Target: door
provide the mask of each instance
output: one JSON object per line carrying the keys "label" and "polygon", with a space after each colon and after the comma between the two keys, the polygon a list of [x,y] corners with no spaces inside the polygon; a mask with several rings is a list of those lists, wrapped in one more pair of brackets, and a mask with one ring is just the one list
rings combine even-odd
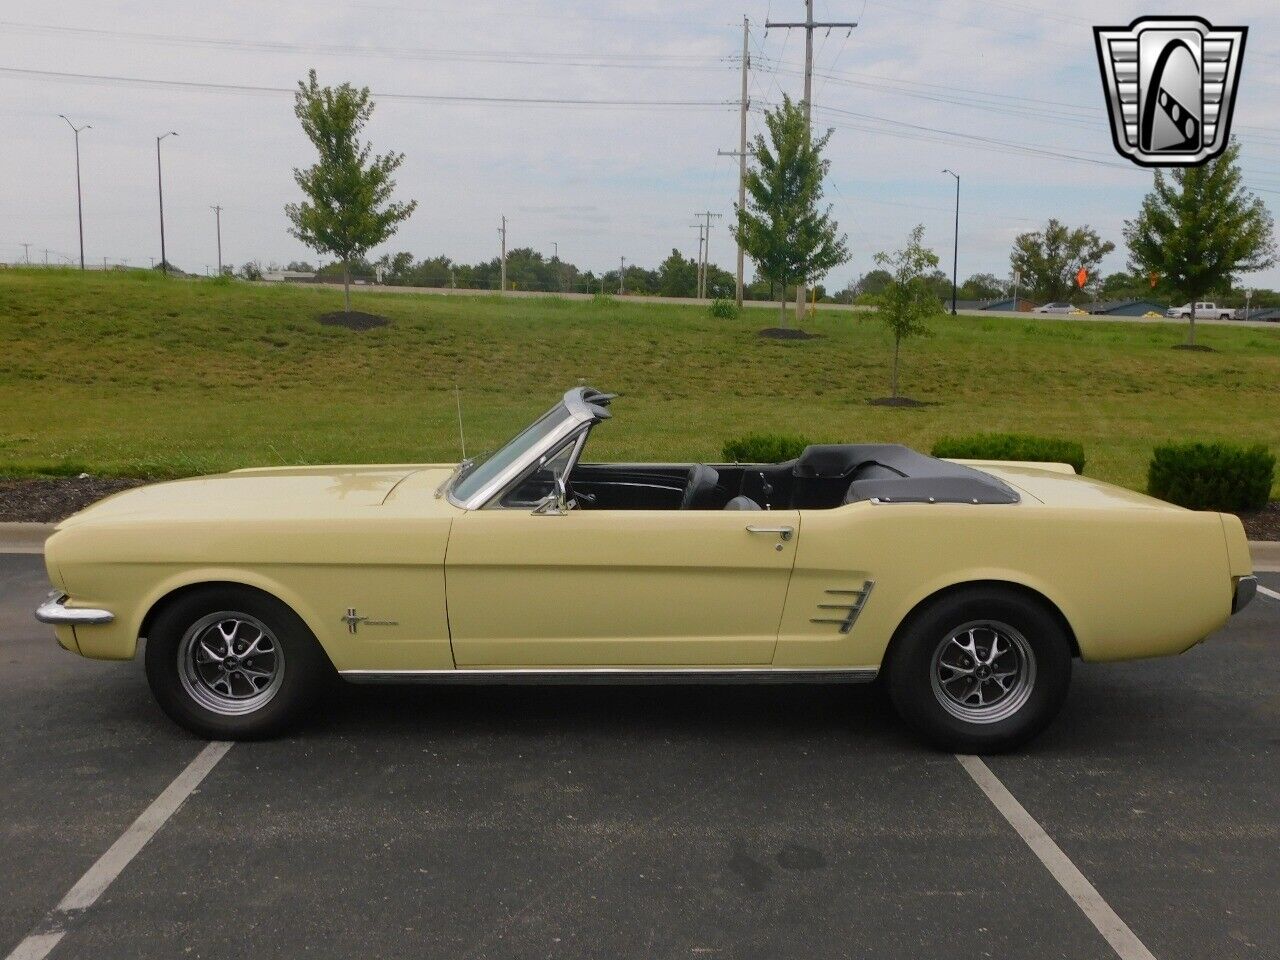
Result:
{"label": "door", "polygon": [[799,533],[797,511],[574,510],[562,515],[534,515],[522,508],[471,511],[454,521],[446,559],[447,602],[454,659],[458,667],[636,667],[768,665],[772,659]]}

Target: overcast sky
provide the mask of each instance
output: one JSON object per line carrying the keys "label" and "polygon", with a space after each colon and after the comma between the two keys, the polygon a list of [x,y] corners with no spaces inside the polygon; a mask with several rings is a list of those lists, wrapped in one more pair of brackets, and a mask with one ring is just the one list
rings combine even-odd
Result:
{"label": "overcast sky", "polygon": [[[290,88],[314,65],[323,83],[350,81],[382,95],[368,133],[376,149],[404,151],[398,195],[419,200],[417,212],[384,248],[471,262],[497,256],[499,215],[509,218],[509,246],[532,246],[597,271],[628,261],[653,266],[675,246],[692,256],[698,244],[692,214],[704,209],[730,215],[736,195],[736,162],[715,152],[736,147],[742,15],[752,21],[751,103],[758,109],[802,91],[803,32],[763,29],[765,21],[803,19],[803,0],[590,0],[333,0],[329,3],[62,0],[0,7],[0,110],[5,126],[0,155],[0,260],[18,261],[28,241],[33,260],[76,255],[73,137],[58,113],[94,127],[81,135],[87,256],[146,265],[159,251],[154,137],[176,129],[163,143],[167,245],[171,262],[195,272],[216,261],[213,204],[222,204],[225,261],[317,259],[287,234],[282,207],[299,196],[290,172],[314,157],[292,113]],[[1105,269],[1123,268],[1122,221],[1135,212],[1152,176],[1115,155],[1108,127],[1090,26],[1127,23],[1138,14],[1198,13],[1218,24],[1250,27],[1235,118],[1248,183],[1274,208],[1280,197],[1280,8],[1275,2],[1217,2],[1196,7],[1080,0],[1070,5],[1022,0],[816,0],[819,20],[857,20],[857,30],[816,34],[815,127],[834,126],[828,196],[854,257],[828,279],[837,286],[871,268],[873,253],[898,245],[916,222],[949,267],[954,182],[941,168],[957,170],[962,180],[959,273],[1007,273],[1011,238],[1053,217],[1093,226],[1120,247]],[[638,106],[431,101],[427,97],[533,98],[646,102]],[[712,235],[712,259],[732,270],[732,241],[721,219]],[[1280,270],[1250,278],[1280,288]],[[85,78],[136,78],[161,84]]]}

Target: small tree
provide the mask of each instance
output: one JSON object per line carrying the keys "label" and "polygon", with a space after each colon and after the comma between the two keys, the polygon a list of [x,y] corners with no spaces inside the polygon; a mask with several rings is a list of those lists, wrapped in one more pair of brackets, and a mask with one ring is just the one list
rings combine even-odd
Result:
{"label": "small tree", "polygon": [[317,252],[333,254],[343,265],[345,311],[350,312],[350,262],[394,234],[399,224],[412,214],[417,202],[388,202],[396,186],[391,174],[401,166],[405,156],[399,153],[371,156],[372,146],[357,139],[375,109],[367,87],[356,89],[346,82],[335,88],[319,86],[315,70],[310,71],[306,82],[299,81],[294,112],[319,155],[318,162],[305,170],[294,168],[294,178],[308,199],[300,204],[288,204],[284,209],[292,225],[289,233]]}
{"label": "small tree", "polygon": [[1015,238],[1010,260],[1012,270],[1021,275],[1023,283],[1032,295],[1050,301],[1066,300],[1076,290],[1075,275],[1082,266],[1092,275],[1103,258],[1115,249],[1115,243],[1101,240],[1097,232],[1087,226],[1072,229],[1055,219],[1050,219],[1044,230],[1022,233]]}
{"label": "small tree", "polygon": [[1140,276],[1155,274],[1163,287],[1191,303],[1188,344],[1195,345],[1195,302],[1210,292],[1229,290],[1237,273],[1268,269],[1277,262],[1272,218],[1264,203],[1243,187],[1237,161],[1240,145],[1233,140],[1219,157],[1199,167],[1177,167],[1170,172],[1155,170],[1153,190],[1144,199],[1137,218],[1124,224],[1124,235],[1129,247],[1129,268]]}
{"label": "small tree", "polygon": [[830,217],[831,206],[819,212],[823,181],[830,163],[821,156],[831,134],[812,141],[803,109],[784,95],[783,103],[776,110],[766,111],[765,120],[770,138],[757,134],[753,149],[755,163],[748,172],[745,184],[749,197],[745,208],[736,208],[737,221],[732,233],[755,263],[758,273],[781,288],[780,325],[786,326],[786,288],[788,284],[810,283],[849,259],[845,234],[837,235],[838,225]]}
{"label": "small tree", "polygon": [[877,299],[880,309],[880,315],[893,334],[894,340],[891,386],[891,396],[897,399],[900,345],[902,340],[914,336],[932,336],[928,320],[942,311],[941,303],[929,281],[929,272],[938,266],[939,258],[933,251],[923,246],[923,225],[917,225],[911,232],[906,247],[891,254],[882,252],[875,255],[875,262],[889,271],[891,278]]}

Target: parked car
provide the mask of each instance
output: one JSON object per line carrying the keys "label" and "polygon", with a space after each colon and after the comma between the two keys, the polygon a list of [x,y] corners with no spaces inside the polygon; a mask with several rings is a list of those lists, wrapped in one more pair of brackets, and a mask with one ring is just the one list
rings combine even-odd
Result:
{"label": "parked car", "polygon": [[131,660],[145,637],[145,671],[155,698],[172,719],[205,738],[240,739],[270,736],[299,718],[332,673],[356,682],[854,682],[881,677],[899,714],[928,740],[948,750],[993,752],[1022,744],[1052,721],[1067,695],[1073,660],[1111,661],[1182,653],[1218,629],[1251,599],[1256,586],[1242,524],[1233,515],[1190,511],[1075,474],[1068,464],[943,461],[894,444],[813,445],[783,463],[594,463],[581,460],[588,438],[610,418],[611,395],[578,387],[496,452],[457,464],[255,468],[149,486],[114,495],[62,522],[46,544],[45,559],[54,592],[36,613],[66,650],[96,659]]}
{"label": "parked car", "polygon": [[[1195,302],[1195,315],[1197,319],[1233,319],[1236,311],[1225,306],[1221,307],[1212,302]],[[1192,304],[1188,303],[1183,305],[1169,308],[1165,317],[1174,318],[1190,318],[1192,314]]]}
{"label": "parked car", "polygon": [[1082,314],[1086,312],[1068,302],[1051,302],[1035,308],[1033,312],[1041,314]]}

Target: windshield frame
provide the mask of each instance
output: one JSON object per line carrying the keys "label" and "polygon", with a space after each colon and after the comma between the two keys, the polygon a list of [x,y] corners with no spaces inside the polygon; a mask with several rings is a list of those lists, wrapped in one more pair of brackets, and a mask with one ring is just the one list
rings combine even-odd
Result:
{"label": "windshield frame", "polygon": [[[566,439],[585,425],[591,426],[611,416],[605,406],[613,398],[588,387],[579,387],[566,392],[560,402],[534,420],[518,434],[488,457],[457,473],[450,482],[446,491],[447,498],[453,505],[466,510],[481,509],[513,481],[524,474],[544,456],[559,449]],[[557,419],[557,423],[523,448],[516,450],[504,465],[468,496],[462,497],[455,491],[464,480],[522,439],[533,427],[549,419]]]}

